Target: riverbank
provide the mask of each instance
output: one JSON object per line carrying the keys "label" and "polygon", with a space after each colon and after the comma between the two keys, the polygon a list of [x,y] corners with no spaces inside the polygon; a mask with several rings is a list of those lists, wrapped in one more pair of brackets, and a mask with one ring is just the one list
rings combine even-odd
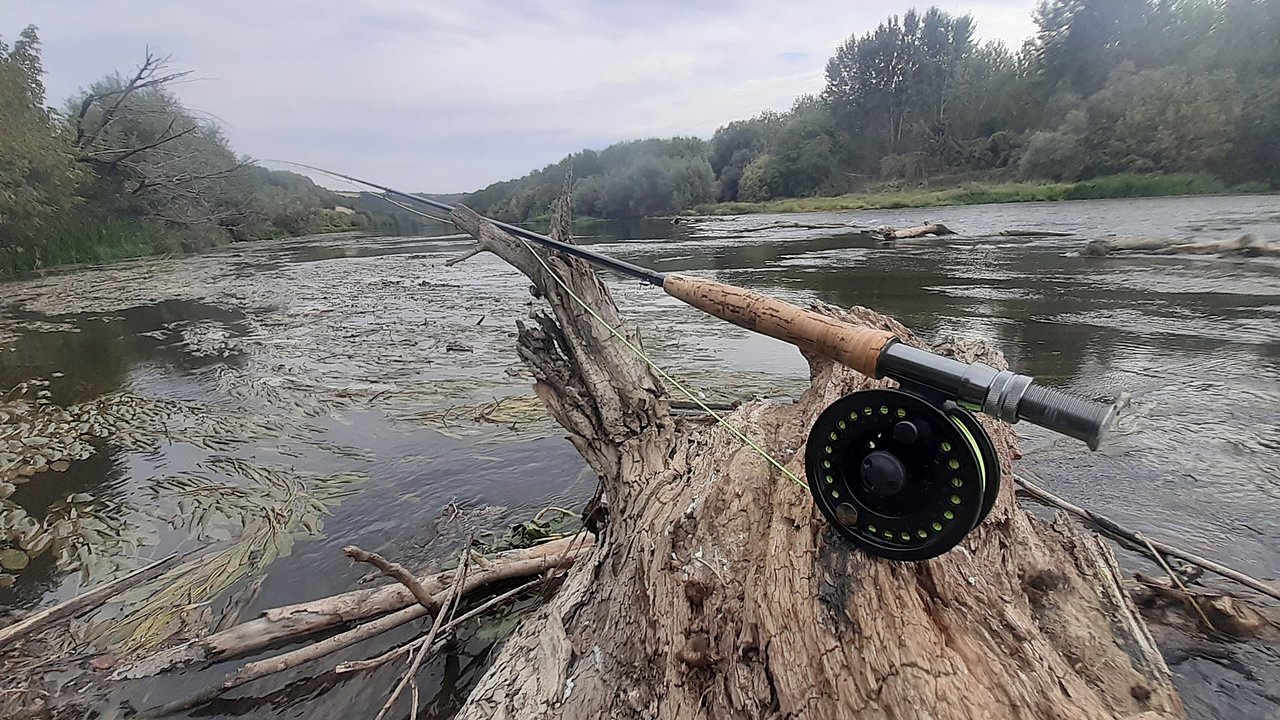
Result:
{"label": "riverbank", "polygon": [[1177,196],[1196,196],[1232,193],[1268,193],[1271,189],[1257,183],[1230,188],[1220,180],[1208,174],[1180,173],[1176,174],[1122,174],[1069,183],[1046,183],[1024,182],[992,183],[968,182],[957,186],[938,189],[921,188],[895,189],[887,186],[882,190],[829,197],[785,198],[754,202],[724,202],[699,206],[686,213],[690,215],[717,216],[763,213],[786,213],[909,208],[1000,203]]}

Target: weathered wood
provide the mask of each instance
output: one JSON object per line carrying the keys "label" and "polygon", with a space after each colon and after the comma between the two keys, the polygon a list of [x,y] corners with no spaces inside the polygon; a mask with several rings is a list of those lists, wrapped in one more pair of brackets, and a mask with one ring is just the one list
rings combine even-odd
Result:
{"label": "weathered wood", "polygon": [[1129,252],[1162,255],[1211,255],[1241,257],[1280,257],[1280,242],[1259,240],[1249,233],[1236,239],[1207,242],[1185,242],[1166,238],[1144,237],[1116,237],[1089,241],[1079,253],[1085,257],[1102,257],[1117,253]]}
{"label": "weathered wood", "polygon": [[878,240],[886,240],[909,239],[930,236],[942,236],[956,234],[942,223],[929,223],[922,225],[908,228],[898,229],[886,225],[880,226],[870,231],[869,235]]}
{"label": "weathered wood", "polygon": [[1172,545],[1138,535],[1121,527],[1109,518],[1071,503],[1019,476],[1013,476],[1018,488],[1042,503],[1079,517],[1100,532],[1120,541],[1130,547],[1142,551],[1144,545],[1150,545],[1153,559],[1158,559],[1158,553],[1169,555],[1226,578],[1274,599],[1280,600],[1280,588],[1257,579],[1239,571]]}
{"label": "weathered wood", "polygon": [[[1044,523],[1016,507],[1009,482],[985,523],[951,553],[923,563],[895,563],[874,559],[856,550],[828,527],[808,495],[722,428],[671,417],[646,365],[615,341],[559,288],[527,247],[463,209],[454,217],[496,254],[531,277],[544,290],[553,314],[521,326],[518,351],[536,376],[540,395],[601,478],[611,512],[596,547],[572,569],[560,591],[510,638],[459,714],[459,718],[935,718],[1070,718],[1181,717],[1183,712],[1167,668],[1124,589],[1113,558],[1103,541],[1080,533],[1064,516]],[[806,432],[821,409],[850,390],[886,385],[823,358],[810,357],[812,387],[794,404],[746,403],[727,418],[801,476]],[[613,324],[619,319],[607,292],[589,269],[574,260],[547,258],[548,265]],[[816,311],[920,343],[905,327],[871,311],[818,305]],[[980,343],[936,345],[935,352],[1004,367],[1000,354]],[[1015,437],[1007,426],[985,420],[1007,474],[1015,454]]]}
{"label": "weathered wood", "polygon": [[397,563],[390,562],[378,554],[363,550],[357,546],[351,545],[344,547],[344,554],[356,561],[368,563],[376,567],[386,576],[396,580],[406,587],[420,604],[429,611],[435,610],[433,606],[434,598],[407,569]]}
{"label": "weathered wood", "polygon": [[[394,584],[344,594],[266,611],[259,617],[217,633],[170,648],[120,668],[112,675],[113,679],[130,679],[150,676],[178,668],[230,659],[260,651],[289,640],[298,640],[320,632],[383,615],[382,630],[391,629],[429,613],[403,584]],[[574,548],[573,538],[565,538],[526,549],[500,553],[489,559],[490,565],[471,574],[469,584],[474,582],[476,587],[537,574],[573,562],[580,551]],[[453,572],[447,571],[417,578],[425,592],[437,597],[448,588]],[[593,539],[587,538],[584,546],[590,548]]]}
{"label": "weathered wood", "polygon": [[730,232],[737,234],[742,234],[782,229],[802,229],[806,230],[829,229],[836,229],[855,230],[856,226],[845,223],[802,223],[790,221],[780,221],[755,227],[735,229]]}
{"label": "weathered wood", "polygon": [[998,232],[997,235],[1008,237],[1070,237],[1076,235],[1077,233],[1058,231],[1009,229]]}
{"label": "weathered wood", "polygon": [[18,622],[0,629],[0,647],[6,647],[14,642],[37,632],[53,623],[79,614],[98,606],[117,595],[160,576],[173,567],[186,556],[172,554],[153,563],[61,603],[35,613]]}

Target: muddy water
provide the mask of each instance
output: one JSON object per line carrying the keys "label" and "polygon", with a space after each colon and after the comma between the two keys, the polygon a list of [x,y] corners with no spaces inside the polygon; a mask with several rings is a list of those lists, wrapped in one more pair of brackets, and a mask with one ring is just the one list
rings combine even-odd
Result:
{"label": "muddy water", "polygon": [[[209,546],[221,554],[190,592],[199,609],[166,614],[143,598],[127,598],[122,611],[131,623],[93,616],[66,642],[93,653],[120,643],[141,647],[165,635],[198,632],[225,617],[349,589],[365,574],[341,558],[346,543],[421,563],[448,554],[467,530],[497,530],[550,505],[580,506],[594,484],[577,455],[524,399],[530,382],[513,353],[515,324],[530,301],[525,280],[490,256],[443,268],[467,243],[443,232],[436,238],[325,238],[267,243],[194,258],[149,260],[0,285],[0,391],[17,386],[0,404],[48,419],[42,430],[91,448],[67,466],[16,478],[0,513],[21,512],[49,525],[72,517],[0,594],[0,606],[26,607],[64,597],[169,551]],[[864,304],[895,316],[928,338],[949,334],[988,339],[1003,348],[1014,367],[1051,384],[1103,398],[1129,392],[1133,400],[1111,445],[1098,453],[1025,427],[1025,464],[1059,493],[1153,536],[1169,539],[1262,577],[1280,577],[1280,266],[1268,261],[1138,257],[1084,260],[1072,254],[1085,240],[1110,233],[1222,239],[1245,232],[1280,240],[1280,197],[1087,202],[731,218],[679,226],[652,221],[592,226],[582,240],[633,262],[704,275],[800,301]],[[709,397],[787,396],[803,387],[806,369],[793,348],[705,318],[635,281],[614,280],[615,296],[656,357]],[[1280,660],[1267,648],[1239,645],[1206,652],[1171,651],[1170,662],[1195,717],[1275,717]],[[396,678],[394,669],[329,688],[331,681],[262,687],[271,700],[222,703],[215,712],[249,717],[337,717],[378,705]],[[482,667],[495,635],[490,629],[473,636],[424,675],[424,717],[446,717]],[[228,667],[129,686],[119,699],[140,707],[177,698],[209,683]],[[881,245],[857,230],[882,224],[905,225],[938,220],[962,233],[952,238]],[[1073,232],[1062,239],[1007,238],[994,233],[1015,227]],[[849,228],[757,230],[790,221]],[[386,638],[343,657],[368,657],[396,638]],[[1130,569],[1145,569],[1138,558],[1121,558]],[[81,417],[97,433],[78,434]],[[451,521],[450,502],[466,514]]]}

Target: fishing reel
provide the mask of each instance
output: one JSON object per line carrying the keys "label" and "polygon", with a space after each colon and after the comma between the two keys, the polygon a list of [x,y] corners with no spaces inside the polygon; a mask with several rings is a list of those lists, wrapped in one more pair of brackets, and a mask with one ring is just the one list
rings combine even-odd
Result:
{"label": "fishing reel", "polygon": [[914,561],[935,557],[953,548],[988,515],[999,492],[1000,462],[990,438],[976,418],[955,401],[927,388],[904,383],[901,390],[879,389],[855,392],[836,401],[821,413],[809,435],[806,456],[806,473],[811,492],[820,511],[841,534],[870,554],[893,560]]}

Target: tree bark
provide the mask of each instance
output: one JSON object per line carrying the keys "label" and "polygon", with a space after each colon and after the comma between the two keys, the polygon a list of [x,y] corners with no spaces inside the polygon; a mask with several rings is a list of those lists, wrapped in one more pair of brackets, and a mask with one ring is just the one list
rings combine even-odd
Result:
{"label": "tree bark", "polygon": [[[1113,556],[1100,539],[1081,534],[1062,514],[1048,523],[1017,508],[1008,480],[987,520],[955,550],[925,563],[894,563],[865,556],[829,528],[808,495],[721,427],[672,417],[660,386],[648,368],[575,303],[535,257],[534,252],[578,295],[637,343],[637,331],[622,323],[607,289],[583,262],[551,255],[503,233],[464,207],[453,216],[478,242],[530,277],[552,310],[520,325],[518,352],[535,374],[538,394],[599,477],[610,514],[594,548],[576,563],[558,594],[512,635],[461,711],[460,718],[1024,718],[1182,717],[1182,706],[1148,630],[1124,592]],[[795,404],[748,403],[731,412],[727,419],[803,477],[803,447],[811,422],[831,401],[853,390],[884,385],[822,358],[811,357],[811,387]],[[894,331],[909,342],[920,344],[903,326],[870,310],[820,305],[815,309],[849,322]],[[1001,354],[984,344],[955,342],[934,348],[943,353],[1005,367]],[[1011,429],[985,418],[1008,478],[1017,450]],[[568,239],[563,206],[552,233]]]}
{"label": "tree bark", "polygon": [[956,234],[942,223],[930,223],[909,228],[897,229],[890,226],[880,226],[871,231],[869,235],[878,240],[912,239],[927,236],[940,236]]}
{"label": "tree bark", "polygon": [[1114,253],[1133,252],[1162,255],[1212,255],[1246,257],[1280,257],[1280,242],[1257,240],[1252,234],[1246,234],[1236,239],[1210,242],[1186,242],[1163,238],[1145,237],[1120,237],[1089,241],[1079,253],[1086,257],[1103,257]]}

